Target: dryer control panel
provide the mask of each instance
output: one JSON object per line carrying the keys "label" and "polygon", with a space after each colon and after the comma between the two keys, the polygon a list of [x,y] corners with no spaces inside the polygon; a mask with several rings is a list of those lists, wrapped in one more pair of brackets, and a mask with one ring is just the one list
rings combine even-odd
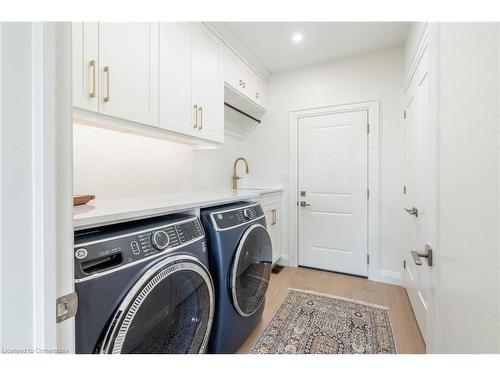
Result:
{"label": "dryer control panel", "polygon": [[76,234],[74,251],[75,261],[75,279],[81,279],[138,261],[142,259],[173,250],[187,243],[204,238],[204,232],[200,221],[198,217],[189,216],[183,220],[162,222],[157,220],[153,220],[141,224],[125,226],[116,225]]}
{"label": "dryer control panel", "polygon": [[258,203],[250,206],[240,208],[232,210],[211,213],[212,217],[217,229],[222,230],[228,229],[233,227],[239,225],[261,218],[264,214],[262,207]]}

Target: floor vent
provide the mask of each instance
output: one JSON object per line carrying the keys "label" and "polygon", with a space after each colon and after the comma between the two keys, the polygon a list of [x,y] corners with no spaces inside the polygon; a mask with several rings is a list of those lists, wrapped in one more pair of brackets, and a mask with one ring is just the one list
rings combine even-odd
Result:
{"label": "floor vent", "polygon": [[277,274],[278,274],[286,267],[279,265],[275,265],[272,269],[272,273]]}

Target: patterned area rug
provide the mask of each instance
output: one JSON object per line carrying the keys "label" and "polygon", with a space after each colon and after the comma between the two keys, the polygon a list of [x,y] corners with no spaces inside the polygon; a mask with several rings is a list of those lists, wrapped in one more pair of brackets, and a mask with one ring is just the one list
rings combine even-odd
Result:
{"label": "patterned area rug", "polygon": [[396,347],[389,315],[389,308],[354,300],[307,291],[291,289],[284,301],[256,342],[250,353],[265,354],[367,354],[396,353]]}

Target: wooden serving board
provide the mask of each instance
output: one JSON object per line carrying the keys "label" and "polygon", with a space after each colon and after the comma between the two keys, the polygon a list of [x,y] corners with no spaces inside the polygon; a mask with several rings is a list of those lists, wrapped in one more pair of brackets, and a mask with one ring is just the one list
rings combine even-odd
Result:
{"label": "wooden serving board", "polygon": [[79,195],[73,197],[73,204],[74,206],[83,205],[87,203],[91,200],[95,199],[95,195]]}

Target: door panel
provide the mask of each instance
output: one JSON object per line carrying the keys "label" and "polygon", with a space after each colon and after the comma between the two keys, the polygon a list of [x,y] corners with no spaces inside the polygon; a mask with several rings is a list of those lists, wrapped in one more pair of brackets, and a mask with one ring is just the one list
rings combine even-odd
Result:
{"label": "door panel", "polygon": [[299,192],[304,191],[306,196],[299,196],[299,200],[311,206],[299,207],[299,265],[365,276],[367,275],[367,214],[368,158],[367,111],[350,112],[315,116],[300,119],[298,124],[299,144]]}
{"label": "door panel", "polygon": [[183,22],[175,23],[169,22],[160,24],[160,101],[159,124],[160,128],[170,130],[189,135],[197,135],[194,127],[191,84],[191,34],[192,24]]}
{"label": "door panel", "polygon": [[410,251],[424,251],[427,244],[434,249],[436,244],[436,152],[436,132],[431,121],[429,107],[428,52],[425,52],[420,62],[408,91],[406,99],[406,118],[404,122],[406,135],[406,185],[405,204],[406,208],[418,208],[418,216],[406,215],[406,231],[407,247],[405,251],[406,271],[406,284],[409,297],[424,340],[428,346],[432,327],[432,319],[434,298],[433,283],[433,267],[429,267],[426,260],[422,258],[422,265],[416,265]]}
{"label": "door panel", "polygon": [[223,55],[222,44],[212,32],[204,24],[193,24],[192,35],[192,104],[198,106],[198,136],[210,140],[218,142],[223,142],[224,132],[224,82],[222,66]]}
{"label": "door panel", "polygon": [[73,106],[83,109],[98,112],[98,99],[99,95],[98,88],[98,23],[92,22],[74,22],[72,25],[72,38],[73,82]]}
{"label": "door panel", "polygon": [[[99,108],[101,113],[139,123],[158,126],[158,23],[144,23],[104,22],[99,24],[99,52],[100,62],[99,66],[100,92]],[[108,73],[104,69],[109,69]]]}

